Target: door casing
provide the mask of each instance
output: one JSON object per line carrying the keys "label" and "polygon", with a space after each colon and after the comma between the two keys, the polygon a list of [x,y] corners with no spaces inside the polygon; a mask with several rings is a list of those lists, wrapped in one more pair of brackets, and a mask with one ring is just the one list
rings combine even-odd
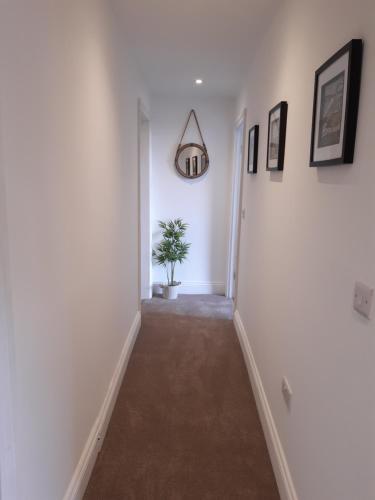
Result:
{"label": "door casing", "polygon": [[244,169],[246,133],[246,109],[244,109],[236,121],[234,129],[234,151],[232,179],[231,209],[228,254],[226,296],[233,299],[236,303],[238,281],[238,273],[240,253],[240,245],[242,202],[243,180]]}

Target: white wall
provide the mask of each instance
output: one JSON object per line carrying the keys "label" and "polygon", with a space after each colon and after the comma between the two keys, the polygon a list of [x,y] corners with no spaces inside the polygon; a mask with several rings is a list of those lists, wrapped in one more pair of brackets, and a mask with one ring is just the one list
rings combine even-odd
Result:
{"label": "white wall", "polygon": [[138,294],[137,167],[137,99],[141,91],[139,79],[116,30],[108,5],[98,0],[70,0],[63,2],[44,0],[2,0],[0,4],[0,83],[1,155],[5,189],[10,261],[9,268],[14,333],[16,454],[19,492],[16,500],[58,500],[63,497],[105,396],[122,348],[138,308]]}
{"label": "white wall", "polygon": [[[235,119],[234,110],[235,104],[233,99],[220,97],[191,98],[163,97],[152,98],[152,171],[151,206],[153,238],[154,244],[160,237],[157,221],[181,217],[190,225],[186,238],[191,244],[188,261],[177,268],[177,280],[182,281],[185,285],[182,291],[195,293],[211,291],[224,293],[226,274],[230,196],[231,168],[234,123]],[[197,114],[210,159],[210,164],[207,174],[196,180],[186,179],[178,175],[174,165],[175,154],[190,109],[195,109]],[[201,142],[194,120],[191,121],[183,142]],[[166,282],[165,269],[153,266],[153,282]]]}
{"label": "white wall", "polygon": [[[352,310],[353,285],[356,279],[375,287],[375,233],[374,229],[375,195],[374,126],[375,106],[375,3],[364,0],[355,3],[347,0],[313,1],[297,0],[282,6],[257,50],[242,97],[238,103],[238,110],[248,106],[248,126],[260,123],[258,175],[245,175],[244,202],[247,216],[242,225],[238,307],[252,347],[300,500],[370,500],[375,498],[375,391],[375,338],[374,319],[367,321]],[[309,155],[314,76],[315,70],[351,38],[362,37],[365,43],[364,62],[355,159],[354,165],[309,169]],[[289,105],[284,173],[265,172],[268,111],[281,100],[287,100]],[[294,394],[290,413],[286,410],[280,390],[282,375],[288,376]]]}

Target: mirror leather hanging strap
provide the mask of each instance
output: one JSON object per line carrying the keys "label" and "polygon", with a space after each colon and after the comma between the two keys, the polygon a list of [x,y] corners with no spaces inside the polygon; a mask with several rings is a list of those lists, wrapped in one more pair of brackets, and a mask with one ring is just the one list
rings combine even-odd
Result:
{"label": "mirror leather hanging strap", "polygon": [[183,132],[179,143],[179,147],[181,146],[182,142],[184,136],[190,120],[191,116],[193,115],[194,118],[199,132],[204,149],[206,149],[206,148],[202,134],[199,123],[197,118],[196,113],[194,109],[192,109],[189,114],[186,122],[185,127]]}

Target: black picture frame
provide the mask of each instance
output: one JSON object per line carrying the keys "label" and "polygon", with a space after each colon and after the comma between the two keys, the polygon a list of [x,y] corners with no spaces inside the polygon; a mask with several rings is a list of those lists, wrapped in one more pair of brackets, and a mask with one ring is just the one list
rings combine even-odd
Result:
{"label": "black picture frame", "polygon": [[[333,55],[321,66],[315,71],[313,108],[310,153],[310,167],[327,166],[353,163],[354,157],[362,67],[363,39],[353,39]],[[336,93],[332,98],[332,92],[326,96],[324,89],[329,85],[336,85]],[[340,123],[333,127],[327,127],[331,123],[336,121],[340,117]],[[324,75],[328,75],[331,70],[330,80],[324,83]],[[329,107],[334,108],[330,112]],[[324,112],[326,116],[322,118]]]}
{"label": "black picture frame", "polygon": [[[249,129],[248,136],[248,156],[247,171],[249,174],[253,174],[257,173],[258,153],[259,131],[259,125],[255,125]],[[253,134],[254,136],[253,149],[251,153],[251,138]]]}
{"label": "black picture frame", "polygon": [[[282,171],[284,167],[285,146],[287,121],[288,104],[286,101],[282,101],[272,108],[269,113],[268,122],[267,156],[266,170],[271,171]],[[273,147],[269,140],[273,139],[276,140]],[[272,121],[272,120],[275,115],[276,119]]]}

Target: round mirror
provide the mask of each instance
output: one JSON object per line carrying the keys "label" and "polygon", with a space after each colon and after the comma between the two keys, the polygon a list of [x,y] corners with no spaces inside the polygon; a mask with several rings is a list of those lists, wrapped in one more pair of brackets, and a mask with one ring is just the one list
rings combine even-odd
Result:
{"label": "round mirror", "polygon": [[204,174],[208,170],[209,160],[207,150],[205,147],[195,143],[188,143],[178,148],[175,159],[175,165],[179,174],[187,178],[197,178]]}

